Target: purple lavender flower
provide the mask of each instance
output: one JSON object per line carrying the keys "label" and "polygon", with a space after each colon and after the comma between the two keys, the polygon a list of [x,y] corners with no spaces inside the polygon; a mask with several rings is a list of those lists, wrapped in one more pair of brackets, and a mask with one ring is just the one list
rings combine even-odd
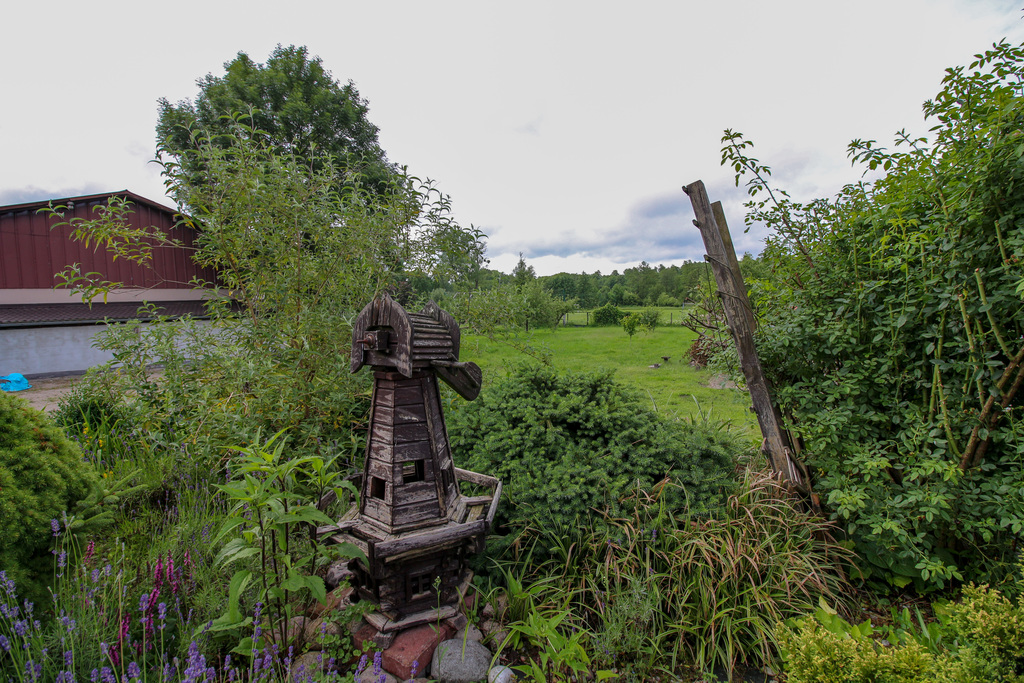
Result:
{"label": "purple lavender flower", "polygon": [[0,570],[0,587],[1,585],[9,597],[16,597],[16,588],[14,580],[7,578],[6,571]]}
{"label": "purple lavender flower", "polygon": [[193,640],[190,644],[189,649],[189,656],[187,666],[184,673],[183,683],[194,683],[199,680],[199,675],[205,675],[207,670],[205,659],[199,652],[197,641]]}
{"label": "purple lavender flower", "polygon": [[73,669],[74,656],[72,650],[66,650],[64,653],[64,658],[65,668],[69,670]]}
{"label": "purple lavender flower", "polygon": [[14,624],[14,629],[16,633],[19,637],[23,637],[26,635],[28,628],[28,622],[25,620],[17,620]]}
{"label": "purple lavender flower", "polygon": [[100,644],[101,654],[105,657],[109,656],[109,645],[105,642],[101,642]]}
{"label": "purple lavender flower", "polygon": [[92,570],[91,577],[93,583],[98,583],[100,579],[100,570],[97,568]]}
{"label": "purple lavender flower", "polygon": [[162,621],[166,619],[167,610],[167,606],[165,602],[160,602],[157,606],[158,619]]}
{"label": "purple lavender flower", "polygon": [[377,676],[381,673],[382,663],[382,652],[378,650],[378,651],[374,653],[373,663],[374,661],[373,671],[375,676]]}
{"label": "purple lavender flower", "polygon": [[99,679],[99,670],[95,668],[94,668],[91,673],[90,679],[92,683],[98,683]]}
{"label": "purple lavender flower", "polygon": [[109,667],[103,666],[100,671],[100,678],[103,683],[118,683],[112,669]]}
{"label": "purple lavender flower", "polygon": [[130,662],[127,668],[127,674],[130,679],[137,679],[141,678],[141,672],[140,668],[134,660]]}
{"label": "purple lavender flower", "polygon": [[58,520],[54,518],[55,519],[51,519],[51,528],[54,538],[58,536],[60,532],[60,524]]}
{"label": "purple lavender flower", "polygon": [[417,673],[419,669],[419,664],[418,660],[414,660],[412,664],[411,670],[410,675],[411,673],[411,678],[415,678]]}
{"label": "purple lavender flower", "polygon": [[2,649],[6,652],[10,652],[10,643],[8,639],[4,635],[0,635],[0,649]]}
{"label": "purple lavender flower", "polygon": [[61,621],[62,625],[66,628],[68,633],[73,633],[76,628],[76,621],[67,616],[62,614]]}
{"label": "purple lavender flower", "polygon": [[366,654],[363,654],[360,658],[355,672],[355,676],[358,677],[366,668],[368,659]]}

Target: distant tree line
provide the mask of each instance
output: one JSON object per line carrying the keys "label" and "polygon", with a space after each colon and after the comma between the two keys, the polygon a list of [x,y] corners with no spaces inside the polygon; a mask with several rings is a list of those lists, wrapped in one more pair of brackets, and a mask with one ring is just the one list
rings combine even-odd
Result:
{"label": "distant tree line", "polygon": [[[461,283],[441,281],[421,276],[410,280],[409,285],[420,297],[440,299],[467,283],[474,288],[486,290],[505,285],[514,285],[521,288],[535,281],[555,299],[561,301],[574,301],[580,309],[593,309],[609,303],[620,306],[648,305],[677,306],[699,299],[701,289],[716,290],[713,276],[707,263],[687,260],[680,265],[652,265],[645,261],[636,266],[622,271],[614,270],[609,274],[595,273],[560,273],[548,276],[537,276],[522,256],[511,275],[483,267],[483,261]],[[763,260],[746,253],[740,260],[740,267],[745,280],[770,278],[770,268]]]}

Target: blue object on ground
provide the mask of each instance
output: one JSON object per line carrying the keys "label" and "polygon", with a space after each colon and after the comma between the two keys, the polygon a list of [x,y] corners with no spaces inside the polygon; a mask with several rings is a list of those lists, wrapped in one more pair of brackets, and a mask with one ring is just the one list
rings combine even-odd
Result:
{"label": "blue object on ground", "polygon": [[18,373],[12,373],[5,376],[0,376],[0,390],[11,392],[19,391],[31,388],[24,376]]}

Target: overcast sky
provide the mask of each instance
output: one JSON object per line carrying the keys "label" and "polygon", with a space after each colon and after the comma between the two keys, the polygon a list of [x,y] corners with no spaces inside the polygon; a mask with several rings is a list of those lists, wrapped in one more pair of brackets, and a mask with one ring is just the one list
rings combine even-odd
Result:
{"label": "overcast sky", "polygon": [[241,50],[263,63],[277,44],[306,46],[340,82],[352,80],[365,100],[389,158],[434,181],[452,197],[456,218],[486,232],[491,267],[510,272],[521,251],[540,274],[621,270],[645,261],[668,264],[702,259],[703,250],[682,185],[702,179],[713,201],[722,199],[738,251],[759,252],[762,234],[742,232],[743,196],[719,161],[722,129],[735,128],[757,143],[753,153],[774,168],[776,182],[800,200],[829,195],[860,176],[846,158],[846,144],[855,137],[890,144],[897,129],[926,132],[920,104],[938,91],[945,67],[967,63],[998,39],[1024,43],[1021,3],[996,0],[775,0],[771,2],[683,1],[347,2],[180,1],[176,2],[8,2],[0,48],[0,204],[124,189],[166,202],[154,155],[157,100],[193,98],[204,74],[223,75],[223,65]]}

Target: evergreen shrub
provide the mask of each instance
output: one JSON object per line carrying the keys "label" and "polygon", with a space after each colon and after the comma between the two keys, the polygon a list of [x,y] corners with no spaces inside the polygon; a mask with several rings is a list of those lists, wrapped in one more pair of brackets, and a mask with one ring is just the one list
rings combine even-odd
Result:
{"label": "evergreen shrub", "polygon": [[592,316],[592,324],[595,326],[616,326],[620,325],[622,320],[625,316],[624,312],[612,303],[609,303],[594,310]]}
{"label": "evergreen shrub", "polygon": [[525,365],[513,369],[509,376],[482,392],[479,398],[449,416],[448,426],[452,449],[464,467],[501,478],[506,492],[498,518],[514,527],[537,525],[551,529],[578,524],[582,518],[597,526],[603,525],[602,511],[614,516],[623,511],[623,501],[638,489],[647,491],[666,478],[677,486],[666,487],[662,497],[665,507],[703,515],[717,509],[731,489],[734,480],[735,456],[741,449],[726,433],[699,425],[666,420],[648,408],[638,393],[614,380],[611,372],[584,373],[560,372],[548,366]]}
{"label": "evergreen shrub", "polygon": [[83,459],[80,449],[40,411],[33,409],[23,399],[0,392],[0,531],[0,567],[36,602],[44,593],[41,578],[51,573],[52,561],[49,551],[51,543],[51,520],[63,518],[63,514],[89,495],[96,484],[95,474]]}

